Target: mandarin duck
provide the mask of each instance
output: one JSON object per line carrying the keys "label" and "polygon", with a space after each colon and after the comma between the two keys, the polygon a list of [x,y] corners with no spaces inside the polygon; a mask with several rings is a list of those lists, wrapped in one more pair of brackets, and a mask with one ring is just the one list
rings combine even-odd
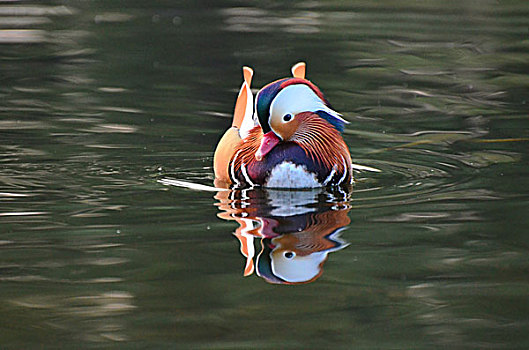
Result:
{"label": "mandarin duck", "polygon": [[[240,225],[233,234],[239,240],[241,253],[246,259],[243,275],[248,276],[255,274],[272,284],[300,284],[313,282],[321,276],[324,264],[330,253],[338,251],[348,246],[347,242],[341,238],[340,234],[350,222],[348,215],[349,209],[348,198],[328,197],[331,193],[323,194],[321,190],[305,191],[284,191],[271,189],[249,191],[243,190],[219,191],[215,197],[222,212],[217,215],[224,220],[234,220]],[[321,195],[326,195],[326,200],[322,201]],[[260,252],[255,246],[257,242],[260,247]]]}
{"label": "mandarin duck", "polygon": [[292,67],[292,77],[281,79],[268,84],[258,91],[255,101],[250,87],[254,70],[248,67],[243,67],[244,80],[236,102],[232,125],[220,140],[214,156],[215,186],[220,187],[230,187],[240,188],[261,186],[271,188],[310,188],[351,185],[353,181],[352,163],[348,148],[343,139],[342,133],[347,122],[331,106],[318,87],[305,78],[306,65],[303,61]]}

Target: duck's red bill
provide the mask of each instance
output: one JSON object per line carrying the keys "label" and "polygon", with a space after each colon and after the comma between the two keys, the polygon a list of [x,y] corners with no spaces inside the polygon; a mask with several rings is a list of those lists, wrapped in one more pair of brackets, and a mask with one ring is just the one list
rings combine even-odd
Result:
{"label": "duck's red bill", "polygon": [[255,154],[255,158],[257,161],[261,161],[267,153],[269,153],[280,141],[280,140],[274,132],[270,131],[264,135],[259,148]]}

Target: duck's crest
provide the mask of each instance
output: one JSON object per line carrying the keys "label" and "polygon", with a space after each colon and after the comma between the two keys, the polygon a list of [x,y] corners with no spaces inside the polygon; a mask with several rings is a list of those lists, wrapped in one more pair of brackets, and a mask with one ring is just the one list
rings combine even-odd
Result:
{"label": "duck's crest", "polygon": [[268,121],[272,102],[281,91],[286,88],[298,84],[303,84],[310,88],[321,101],[320,109],[314,111],[334,126],[338,131],[343,132],[345,125],[349,123],[342,118],[340,114],[334,110],[319,88],[309,80],[305,79],[306,69],[306,64],[302,61],[293,66],[291,70],[293,77],[280,79],[268,84],[259,91],[256,97],[255,106],[256,113],[264,133],[271,131]]}

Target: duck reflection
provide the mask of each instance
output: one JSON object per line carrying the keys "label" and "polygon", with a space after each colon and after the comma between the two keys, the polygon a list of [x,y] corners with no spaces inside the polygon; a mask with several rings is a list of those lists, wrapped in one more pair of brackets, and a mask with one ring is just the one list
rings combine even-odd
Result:
{"label": "duck reflection", "polygon": [[[269,283],[280,284],[300,284],[313,282],[321,276],[328,254],[344,248],[349,244],[340,238],[340,234],[350,222],[348,215],[349,208],[349,193],[339,192],[333,193],[321,190],[305,191],[298,191],[253,189],[247,190],[219,191],[215,197],[219,200],[217,204],[223,212],[218,214],[221,219],[238,221],[239,226],[234,233],[240,243],[240,251],[246,259],[244,277],[255,273]],[[260,242],[260,251],[256,252],[256,241]]]}

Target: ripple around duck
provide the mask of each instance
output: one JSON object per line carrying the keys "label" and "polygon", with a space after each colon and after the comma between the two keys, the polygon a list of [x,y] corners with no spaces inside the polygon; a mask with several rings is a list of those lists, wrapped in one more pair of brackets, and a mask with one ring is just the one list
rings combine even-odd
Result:
{"label": "ripple around duck", "polygon": [[422,203],[433,203],[439,201],[462,200],[488,200],[499,199],[498,195],[489,190],[478,188],[474,185],[475,177],[464,173],[464,169],[449,162],[449,157],[446,163],[438,162],[437,166],[425,165],[396,161],[372,160],[369,164],[382,171],[378,174],[361,172],[356,175],[356,181],[353,193],[353,207],[379,207],[403,205]]}
{"label": "ripple around duck", "polygon": [[[509,144],[514,142],[520,144],[526,142],[524,138],[496,139],[490,135],[488,130],[482,127],[482,123],[489,123],[488,118],[481,118],[477,125],[474,119],[468,119],[468,123],[472,124],[472,128],[460,131],[422,130],[406,133],[399,133],[352,130],[346,130],[346,138],[352,150],[363,154],[364,158],[353,157],[354,161],[381,170],[377,172],[359,171],[355,173],[355,184],[353,194],[353,207],[363,206],[378,207],[441,201],[490,200],[502,198],[504,194],[494,192],[489,185],[485,185],[487,177],[497,172],[501,176],[501,170],[508,163],[517,164],[523,158],[521,153],[513,152]],[[362,148],[355,147],[360,137]],[[379,124],[379,120],[371,124]]]}
{"label": "ripple around duck", "polygon": [[[471,152],[459,155],[451,154],[444,155],[444,159],[440,159],[441,152],[431,152],[436,158],[435,166],[402,161],[373,159],[358,159],[358,166],[355,170],[355,183],[352,190],[351,197],[353,201],[353,207],[380,207],[429,202],[455,200],[491,200],[501,198],[489,190],[473,187],[474,176],[464,173],[471,168],[480,168],[503,162],[514,162],[518,157],[506,154],[491,152]],[[202,167],[193,169],[182,169],[173,173],[166,173],[157,181],[163,185],[174,186],[199,191],[217,191],[212,182],[213,176],[211,167]]]}

